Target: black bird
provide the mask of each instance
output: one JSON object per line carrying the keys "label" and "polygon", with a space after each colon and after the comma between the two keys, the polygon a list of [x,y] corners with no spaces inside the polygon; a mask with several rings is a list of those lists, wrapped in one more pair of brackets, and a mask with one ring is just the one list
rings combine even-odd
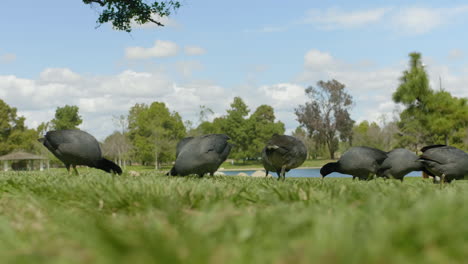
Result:
{"label": "black bird", "polygon": [[77,175],[76,165],[84,165],[103,170],[110,173],[122,174],[121,168],[113,162],[102,157],[102,153],[98,141],[93,136],[86,132],[76,129],[64,130],[50,131],[46,133],[45,137],[37,140],[40,142],[60,160],[64,163],[69,173],[70,173],[70,166],[72,166]]}
{"label": "black bird", "polygon": [[421,171],[425,170],[423,164],[419,158],[416,154],[406,149],[402,148],[397,148],[387,153],[387,158],[383,162],[377,172],[377,177],[391,178],[398,179],[402,181],[405,175],[413,171]]}
{"label": "black bird", "polygon": [[179,176],[185,176],[191,174],[196,174],[202,177],[207,173],[214,174],[222,163],[226,160],[232,147],[228,142],[230,138],[224,134],[210,134],[197,137],[190,137],[182,139],[177,145],[176,150],[176,160],[174,166],[166,175]]}
{"label": "black bird", "polygon": [[426,169],[434,175],[434,182],[437,182],[437,177],[440,177],[440,183],[447,182],[449,183],[453,180],[457,180],[462,179],[466,176],[468,176],[468,154],[461,150],[457,148],[452,146],[442,145],[432,145],[421,148],[422,154],[420,158]]}
{"label": "black bird", "polygon": [[353,181],[356,177],[362,180],[368,180],[372,178],[377,172],[381,165],[387,157],[387,153],[381,150],[374,148],[364,146],[360,147],[353,147],[344,153],[337,162],[328,163],[323,166],[320,171],[322,178],[333,172],[338,172],[344,174],[348,174],[353,176]]}
{"label": "black bird", "polygon": [[264,167],[266,171],[266,176],[268,176],[269,171],[273,171],[277,173],[278,177],[278,180],[283,179],[284,181],[286,172],[302,165],[305,160],[307,156],[307,151],[306,147],[302,141],[294,137],[286,135],[282,135],[274,134],[268,142],[262,152],[262,162]]}

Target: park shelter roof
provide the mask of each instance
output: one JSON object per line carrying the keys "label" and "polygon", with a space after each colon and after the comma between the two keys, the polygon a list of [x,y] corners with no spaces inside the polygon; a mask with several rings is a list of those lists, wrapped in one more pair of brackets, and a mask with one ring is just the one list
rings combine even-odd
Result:
{"label": "park shelter roof", "polygon": [[34,154],[18,151],[19,152],[15,152],[2,156],[0,156],[0,160],[6,161],[21,160],[45,160],[49,159],[47,157],[39,156]]}

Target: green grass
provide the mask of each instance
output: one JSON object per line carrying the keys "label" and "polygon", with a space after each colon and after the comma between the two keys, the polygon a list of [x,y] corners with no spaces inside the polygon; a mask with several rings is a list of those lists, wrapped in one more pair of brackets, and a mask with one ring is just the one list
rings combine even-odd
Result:
{"label": "green grass", "polygon": [[381,179],[368,182],[354,181],[350,178],[302,179],[287,178],[285,182],[268,179],[244,177],[206,177],[202,179],[191,177],[167,177],[144,171],[137,177],[126,175],[114,178],[100,171],[80,169],[81,176],[68,176],[65,171],[8,173],[0,173],[0,258],[3,263],[395,263],[465,263],[468,258],[468,208],[467,181],[460,181],[441,187],[419,178],[410,178],[403,182]]}

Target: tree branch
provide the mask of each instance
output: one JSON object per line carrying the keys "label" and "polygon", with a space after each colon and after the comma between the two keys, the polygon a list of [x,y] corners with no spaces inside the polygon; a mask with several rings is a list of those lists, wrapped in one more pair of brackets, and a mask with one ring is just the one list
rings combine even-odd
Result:
{"label": "tree branch", "polygon": [[148,20],[154,23],[159,26],[165,26],[163,24],[159,22],[154,20],[151,18],[148,19]]}
{"label": "tree branch", "polygon": [[104,6],[106,4],[101,0],[89,0],[86,2],[90,3],[94,3],[92,2],[99,4],[100,6]]}

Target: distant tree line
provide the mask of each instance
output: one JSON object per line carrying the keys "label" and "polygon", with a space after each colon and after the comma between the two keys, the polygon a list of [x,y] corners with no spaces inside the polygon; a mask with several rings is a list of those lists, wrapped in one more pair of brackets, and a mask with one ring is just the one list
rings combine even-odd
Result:
{"label": "distant tree line", "polygon": [[[403,72],[399,85],[392,96],[394,101],[405,108],[389,122],[384,115],[379,123],[366,121],[356,123],[350,116],[350,111],[354,103],[352,96],[345,90],[345,85],[336,80],[322,81],[305,89],[305,93],[310,100],[303,105],[300,105],[294,110],[300,125],[292,134],[303,140],[309,150],[309,158],[335,158],[335,153],[345,151],[348,147],[365,145],[388,151],[397,147],[405,147],[417,152],[422,146],[430,144],[449,144],[464,149],[468,148],[468,103],[466,98],[456,98],[443,89],[435,90],[430,87],[427,74],[419,53],[410,53],[409,69]],[[173,161],[175,157],[175,147],[178,141],[187,136],[195,136],[212,133],[223,133],[229,136],[233,145],[230,158],[239,160],[258,159],[267,140],[275,133],[285,134],[285,125],[276,119],[273,107],[266,105],[261,105],[252,112],[242,98],[235,97],[224,115],[209,120],[214,113],[209,107],[199,106],[198,123],[184,122],[178,113],[169,109],[163,102],[154,102],[150,104],[136,104],[130,108],[128,114],[113,118],[118,128],[102,142],[103,151],[106,156],[113,159],[123,167],[130,161],[159,168],[161,164]],[[53,119],[48,122],[41,123],[36,129],[30,129],[25,126],[25,118],[17,115],[17,109],[0,100],[0,155],[19,149],[49,155],[37,142],[37,138],[45,134],[47,130],[66,129],[77,129],[82,122],[78,107],[66,105],[57,108]]]}

